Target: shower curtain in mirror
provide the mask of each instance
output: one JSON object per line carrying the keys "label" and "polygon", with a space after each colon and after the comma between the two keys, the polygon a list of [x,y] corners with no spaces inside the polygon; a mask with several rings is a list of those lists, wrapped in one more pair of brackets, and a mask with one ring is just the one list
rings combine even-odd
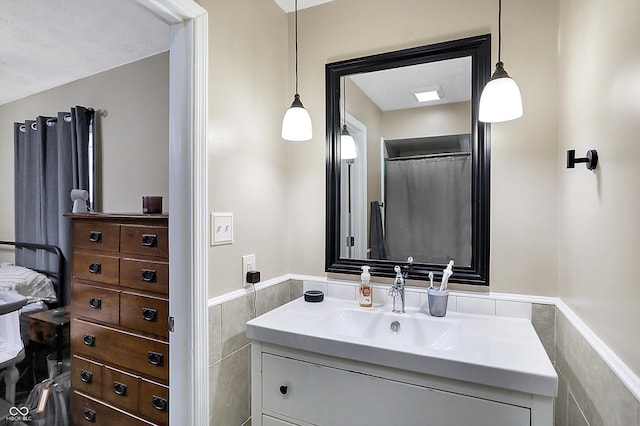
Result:
{"label": "shower curtain in mirror", "polygon": [[454,259],[456,265],[469,266],[471,262],[471,161],[469,153],[428,155],[415,157],[385,159],[385,186],[386,190],[385,211],[385,236],[389,260],[403,261],[412,255],[416,262],[437,263],[446,264],[450,259]]}
{"label": "shower curtain in mirror", "polygon": [[[71,189],[88,189],[89,181],[88,151],[90,126],[94,116],[94,110],[83,107],[75,107],[69,112],[59,112],[57,117],[48,117],[40,116],[33,120],[28,120],[23,123],[14,123],[14,183],[15,205],[15,241],[57,245],[63,251],[65,267],[65,282],[61,283],[62,303],[69,304],[70,221],[62,215],[72,211]],[[47,253],[35,255],[33,251],[16,249],[15,258],[17,264],[33,268],[55,270],[57,266],[54,259]]]}

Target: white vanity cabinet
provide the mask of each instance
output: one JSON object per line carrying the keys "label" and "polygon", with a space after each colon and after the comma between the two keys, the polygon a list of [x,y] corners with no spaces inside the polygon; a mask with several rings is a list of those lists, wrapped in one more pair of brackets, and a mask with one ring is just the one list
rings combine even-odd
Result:
{"label": "white vanity cabinet", "polygon": [[552,398],[543,397],[411,372],[293,349],[254,340],[252,347],[252,425],[274,426],[293,425],[416,425],[539,426],[552,424]]}

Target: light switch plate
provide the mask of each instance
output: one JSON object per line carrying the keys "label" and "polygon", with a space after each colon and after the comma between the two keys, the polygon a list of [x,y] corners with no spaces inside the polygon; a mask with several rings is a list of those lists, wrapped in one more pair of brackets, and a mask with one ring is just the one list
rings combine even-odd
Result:
{"label": "light switch plate", "polygon": [[231,244],[233,243],[233,213],[219,212],[212,212],[210,221],[211,243],[212,246],[216,245]]}

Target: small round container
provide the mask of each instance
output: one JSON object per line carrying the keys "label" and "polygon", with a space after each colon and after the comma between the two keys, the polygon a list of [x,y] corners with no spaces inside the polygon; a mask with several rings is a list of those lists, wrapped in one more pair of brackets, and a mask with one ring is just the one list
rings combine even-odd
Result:
{"label": "small round container", "polygon": [[309,290],[305,292],[304,293],[304,301],[313,303],[322,302],[324,299],[324,294],[322,291],[318,290]]}

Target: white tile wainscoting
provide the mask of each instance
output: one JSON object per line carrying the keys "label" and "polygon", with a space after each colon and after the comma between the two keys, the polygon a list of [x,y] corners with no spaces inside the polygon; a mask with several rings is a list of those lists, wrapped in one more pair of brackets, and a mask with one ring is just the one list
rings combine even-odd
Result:
{"label": "white tile wainscoting", "polygon": [[[571,425],[603,425],[640,426],[640,380],[571,310],[561,299],[523,295],[450,291],[448,310],[467,313],[523,318],[531,321],[559,375],[559,389],[555,404],[555,422],[556,426]],[[242,289],[209,300],[209,329],[210,425],[250,425],[250,372],[249,341],[245,335],[245,323],[254,316],[254,295],[252,291]],[[260,315],[301,296],[305,290],[314,289],[323,290],[328,297],[356,300],[359,282],[289,274],[256,284],[255,311]],[[407,287],[405,300],[408,307],[427,309],[426,288]],[[374,285],[374,304],[388,304],[388,285]]]}

